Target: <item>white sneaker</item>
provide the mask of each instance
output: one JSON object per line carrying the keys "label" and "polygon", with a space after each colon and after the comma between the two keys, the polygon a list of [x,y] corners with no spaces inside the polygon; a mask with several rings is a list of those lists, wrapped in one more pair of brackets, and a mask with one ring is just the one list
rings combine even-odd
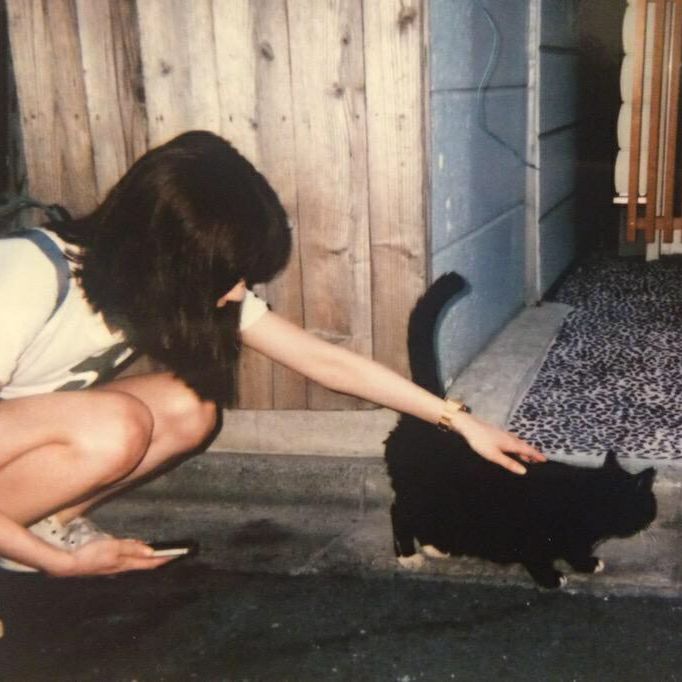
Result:
{"label": "white sneaker", "polygon": [[[28,527],[29,531],[47,543],[64,550],[72,551],[94,540],[112,537],[100,529],[92,522],[84,517],[76,517],[65,525],[60,522],[56,515],[52,515],[43,519]],[[37,572],[37,569],[30,567],[8,558],[0,557],[0,569],[18,572]]]}
{"label": "white sneaker", "polygon": [[65,530],[65,535],[63,539],[63,546],[68,550],[73,551],[84,545],[95,540],[110,538],[113,537],[101,529],[93,522],[85,517],[78,516],[74,518],[63,527]]}

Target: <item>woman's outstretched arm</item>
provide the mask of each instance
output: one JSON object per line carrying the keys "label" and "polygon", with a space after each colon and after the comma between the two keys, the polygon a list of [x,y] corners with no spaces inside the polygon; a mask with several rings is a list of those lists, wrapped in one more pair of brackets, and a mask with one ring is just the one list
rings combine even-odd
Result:
{"label": "woman's outstretched arm", "polygon": [[[417,417],[434,424],[438,423],[443,413],[444,401],[379,363],[320,339],[271,312],[267,312],[256,322],[242,332],[243,343],[279,363],[332,390],[354,396]],[[462,411],[452,415],[452,425],[480,455],[518,474],[525,473],[525,468],[505,453],[515,454],[528,463],[545,461],[545,457],[534,448],[515,436]]]}

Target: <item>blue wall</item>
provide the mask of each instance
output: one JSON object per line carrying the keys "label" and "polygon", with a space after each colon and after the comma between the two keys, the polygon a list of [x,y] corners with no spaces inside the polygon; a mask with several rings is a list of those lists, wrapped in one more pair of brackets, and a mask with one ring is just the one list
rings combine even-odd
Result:
{"label": "blue wall", "polygon": [[[482,81],[493,47],[494,32],[477,0],[431,0],[431,25],[431,227],[433,278],[448,270],[455,270],[469,281],[472,290],[443,321],[439,347],[443,376],[455,376],[470,362],[494,335],[524,304],[525,271],[526,169],[519,159],[483,131],[478,120],[477,90]],[[514,149],[525,155],[527,132],[526,115],[528,91],[527,37],[528,15],[526,0],[484,0],[501,34],[499,61],[485,94],[488,127]]]}
{"label": "blue wall", "polygon": [[570,263],[575,254],[575,212],[578,108],[577,95],[578,53],[577,0],[542,0],[539,55],[539,142],[540,176],[537,214],[539,224],[538,283],[539,293],[544,294]]}
{"label": "blue wall", "polygon": [[[468,280],[472,291],[447,314],[440,329],[439,346],[443,377],[456,376],[528,301],[543,294],[573,259],[575,249],[574,222],[577,99],[576,95],[577,59],[576,0],[539,0],[537,17],[530,17],[534,4],[529,0],[430,0],[431,109],[431,262],[434,279],[444,271],[455,270]],[[494,31],[483,8],[487,8],[499,32],[499,54],[495,70],[484,93],[487,127],[517,154],[488,135],[480,124],[478,92],[493,50]],[[536,90],[529,94],[529,54],[538,61]],[[535,250],[528,256],[526,246],[527,223],[534,233]],[[528,126],[528,100],[537,108],[537,126]],[[537,156],[527,160],[528,136],[535,138]],[[522,159],[539,165],[539,170],[529,172]]]}

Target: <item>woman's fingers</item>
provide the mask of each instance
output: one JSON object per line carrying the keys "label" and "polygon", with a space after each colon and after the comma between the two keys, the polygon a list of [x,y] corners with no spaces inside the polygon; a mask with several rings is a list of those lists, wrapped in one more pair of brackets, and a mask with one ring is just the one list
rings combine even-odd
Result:
{"label": "woman's fingers", "polygon": [[143,558],[131,557],[127,557],[118,568],[111,571],[111,574],[139,570],[152,570],[161,566],[179,557],[147,557]]}
{"label": "woman's fingers", "polygon": [[538,450],[526,442],[519,438],[509,434],[511,437],[510,443],[508,447],[503,447],[504,451],[516,454],[525,461],[530,463],[543,462],[547,461],[547,457]]}
{"label": "woman's fingers", "polygon": [[522,475],[526,473],[526,468],[517,461],[498,450],[492,455],[486,458],[517,475]]}
{"label": "woman's fingers", "polygon": [[149,546],[137,540],[109,538],[104,540],[98,540],[88,543],[74,552],[75,567],[69,575],[103,575],[112,574],[135,570],[152,570],[178,557],[152,557],[153,549]]}
{"label": "woman's fingers", "polygon": [[140,541],[131,539],[117,541],[121,543],[120,554],[122,561],[122,569],[117,572],[122,572],[130,570],[150,570],[158,567],[178,557],[173,556],[169,557],[156,557],[152,556],[153,548]]}
{"label": "woman's fingers", "polygon": [[515,455],[525,463],[541,463],[546,461],[546,457],[535,448],[518,437],[493,425],[478,420],[470,415],[466,415],[467,419],[462,419],[462,427],[460,431],[467,440],[470,446],[483,457],[503,467],[516,474],[522,474],[526,473],[525,467],[515,459],[507,454]]}
{"label": "woman's fingers", "polygon": [[485,457],[514,473],[521,475],[526,473],[526,469],[520,462],[504,453],[510,453],[518,456],[520,459],[529,464],[542,463],[547,461],[547,457],[525,442],[509,434],[511,439],[503,443],[501,447],[496,447],[489,452]]}

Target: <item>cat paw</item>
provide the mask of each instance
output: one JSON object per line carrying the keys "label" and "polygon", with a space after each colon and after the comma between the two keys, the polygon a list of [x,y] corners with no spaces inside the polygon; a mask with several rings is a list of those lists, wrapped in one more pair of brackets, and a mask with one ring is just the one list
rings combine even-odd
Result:
{"label": "cat paw", "polygon": [[599,573],[603,571],[605,566],[604,561],[595,557],[591,556],[586,558],[574,559],[569,559],[569,563],[576,572],[583,573]]}
{"label": "cat paw", "polygon": [[564,574],[545,564],[525,564],[526,568],[538,586],[548,589],[554,589],[566,587],[567,579]]}
{"label": "cat paw", "polygon": [[439,549],[432,545],[423,545],[420,550],[428,557],[438,559],[443,559],[450,558],[451,554],[442,552]]}
{"label": "cat paw", "polygon": [[535,581],[542,587],[546,589],[561,589],[565,587],[568,583],[568,578],[564,574],[557,572],[556,575],[541,581]]}
{"label": "cat paw", "polygon": [[423,567],[425,563],[425,558],[420,554],[416,553],[410,556],[398,556],[397,559],[401,567],[410,570],[417,570]]}

